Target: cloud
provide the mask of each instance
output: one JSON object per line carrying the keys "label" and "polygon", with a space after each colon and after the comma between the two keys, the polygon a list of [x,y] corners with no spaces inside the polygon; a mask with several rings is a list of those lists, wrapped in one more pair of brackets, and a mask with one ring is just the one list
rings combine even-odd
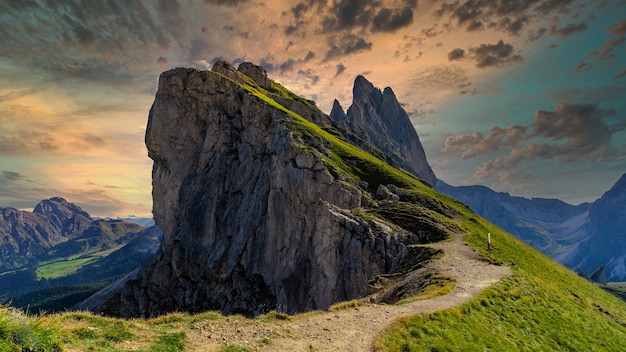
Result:
{"label": "cloud", "polygon": [[250,0],[203,0],[204,3],[208,5],[215,5],[231,7],[235,7],[248,2]]}
{"label": "cloud", "polygon": [[454,136],[450,136],[446,138],[442,152],[459,151],[458,155],[462,160],[466,160],[475,157],[481,152],[496,152],[503,147],[513,147],[529,138],[526,133],[528,126],[513,125],[506,128],[501,128],[497,126],[492,126],[488,136],[484,136],[481,132],[477,131],[467,134],[463,134]]}
{"label": "cloud", "polygon": [[383,8],[372,18],[372,31],[375,32],[381,31],[382,32],[393,32],[409,25],[413,22],[413,10],[411,6],[406,6],[400,10],[396,10],[389,8]]}
{"label": "cloud", "polygon": [[3,170],[1,174],[0,173],[0,178],[7,182],[20,181],[26,179],[26,176],[25,176],[18,172]]}
{"label": "cloud", "polygon": [[308,80],[309,80],[311,85],[315,85],[319,82],[320,78],[320,76],[316,74],[314,70],[309,68],[309,69],[304,70],[300,70],[298,71],[298,75],[303,77]]}
{"label": "cloud", "polygon": [[613,78],[614,79],[618,79],[623,77],[626,76],[626,69],[622,69],[621,71],[616,74]]}
{"label": "cloud", "polygon": [[569,24],[564,27],[560,28],[558,28],[554,25],[551,26],[549,32],[552,35],[557,35],[561,37],[565,37],[569,36],[573,34],[578,34],[584,32],[587,28],[587,24],[583,22],[582,23],[576,24]]}
{"label": "cloud", "polygon": [[521,16],[515,19],[511,19],[510,17],[505,17],[499,21],[498,26],[499,29],[512,35],[518,36],[521,32],[524,26],[529,20],[529,16]]}
{"label": "cloud", "polygon": [[614,114],[614,110],[604,110],[593,104],[577,105],[573,105],[565,103],[560,103],[554,111],[537,110],[535,114],[535,119],[532,124],[533,132],[532,137],[538,136],[557,141],[565,140],[565,143],[559,144],[557,149],[563,154],[574,156],[582,152],[584,154],[597,149],[608,142],[613,134],[625,128],[626,124],[606,125],[603,119]]}
{"label": "cloud", "polygon": [[511,63],[518,63],[524,60],[520,54],[514,54],[513,45],[505,43],[501,39],[495,44],[482,44],[478,47],[469,48],[470,57],[476,61],[476,67],[480,68],[495,67],[499,67]]}
{"label": "cloud", "polygon": [[622,156],[623,146],[614,146],[611,142],[613,134],[626,130],[626,121],[622,120],[616,123],[607,123],[607,119],[615,114],[614,110],[601,108],[594,104],[579,104],[559,103],[554,110],[537,110],[533,122],[528,126],[514,125],[503,128],[492,125],[489,135],[485,136],[479,131],[451,136],[445,140],[442,152],[454,152],[463,160],[476,157],[481,153],[495,153],[505,150],[510,150],[508,155],[485,161],[475,167],[473,180],[484,180],[496,174],[510,170],[525,160],[555,160],[566,163],[605,160],[613,160]]}
{"label": "cloud", "polygon": [[429,66],[421,68],[410,74],[409,80],[411,85],[415,87],[419,87],[419,90],[428,91],[457,91],[460,85],[468,83],[469,79],[464,70],[458,67],[451,65],[437,65],[435,66]]}
{"label": "cloud", "polygon": [[588,63],[582,62],[580,62],[574,69],[574,71],[579,72],[583,72],[591,69],[591,67]]}
{"label": "cloud", "polygon": [[448,59],[449,61],[458,60],[464,57],[465,55],[465,50],[459,48],[455,48],[450,52],[448,54]]}
{"label": "cloud", "polygon": [[372,42],[368,42],[365,38],[352,34],[345,34],[347,35],[342,35],[338,38],[333,37],[329,37],[329,43],[330,49],[326,52],[324,60],[327,61],[333,59],[338,59],[353,54],[365,51],[368,51],[372,49]]}
{"label": "cloud", "polygon": [[534,31],[529,31],[528,37],[528,41],[534,41],[538,40],[542,38],[548,33],[548,29],[546,28],[539,28],[538,30]]}
{"label": "cloud", "polygon": [[[334,33],[338,31],[350,31],[354,29],[363,29],[372,32],[393,32],[399,29],[407,26],[413,23],[414,9],[417,5],[417,0],[408,0],[389,2],[374,0],[340,0],[335,2],[328,8],[326,13],[322,22],[322,28],[325,33]],[[300,15],[303,10],[307,10],[311,7],[301,6],[299,13]]]}
{"label": "cloud", "polygon": [[620,20],[609,27],[608,30],[609,33],[617,36],[626,34],[626,19],[622,19]]}
{"label": "cloud", "polygon": [[626,35],[626,19],[623,19],[606,28],[608,33],[614,36],[605,40],[598,49],[592,51],[587,54],[588,57],[595,57],[600,60],[604,60],[611,59],[615,57],[613,50],[622,46],[622,45],[626,40],[625,33]]}
{"label": "cloud", "polygon": [[457,26],[469,32],[474,31],[481,28],[485,25],[490,28],[494,28],[515,36],[519,35],[525,26],[536,18],[548,17],[552,12],[566,12],[572,0],[554,0],[508,1],[486,0],[470,0],[462,1],[442,2],[434,12],[435,16],[442,17],[446,16],[456,22]]}
{"label": "cloud", "polygon": [[335,76],[336,77],[343,73],[344,72],[346,68],[343,64],[344,63],[340,63],[336,65],[337,69]]}

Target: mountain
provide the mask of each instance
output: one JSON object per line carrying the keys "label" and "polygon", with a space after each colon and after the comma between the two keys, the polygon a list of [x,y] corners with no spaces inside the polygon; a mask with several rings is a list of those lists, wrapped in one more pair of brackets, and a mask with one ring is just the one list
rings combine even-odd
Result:
{"label": "mountain", "polygon": [[32,212],[21,211],[14,208],[0,208],[0,272],[20,268],[36,262],[37,258],[46,255],[49,249],[74,237],[91,226],[94,222],[89,215],[79,207],[59,197],[55,197],[39,202]]}
{"label": "mountain", "polygon": [[[418,275],[412,268],[431,257],[430,251],[413,245],[444,239],[457,229],[452,221],[439,221],[439,217],[450,218],[457,213],[428,196],[422,195],[422,190],[433,191],[413,175],[396,169],[344,140],[330,123],[330,117],[320,112],[313,102],[300,98],[268,78],[264,68],[245,62],[236,69],[226,62],[217,62],[211,71],[179,68],[161,74],[157,93],[149,115],[146,139],[149,155],[153,160],[153,211],[155,221],[164,231],[163,247],[155,262],[96,310],[112,315],[150,317],[181,310],[195,312],[210,310],[254,316],[274,310],[288,313],[327,308],[334,303],[364,296],[369,293],[368,282],[377,276],[394,274],[398,291],[387,296],[399,297],[415,290]],[[360,77],[355,84],[355,104],[348,114],[363,119],[375,116],[382,124],[381,115],[406,117],[389,88],[384,94]],[[356,114],[356,110],[365,108],[372,111]]]}
{"label": "mountain", "polygon": [[22,211],[12,208],[0,208],[0,298],[11,300],[15,307],[43,308],[49,311],[68,308],[104,286],[145,264],[154,257],[159,247],[162,235],[160,229],[155,226],[146,228],[135,223],[118,220],[94,219],[78,206],[59,197],[55,197],[39,202],[32,212]]}
{"label": "mountain", "polygon": [[482,216],[573,270],[580,270],[587,276],[604,266],[607,281],[626,281],[626,254],[623,250],[626,246],[626,174],[607,192],[597,201],[574,206],[558,200],[537,198],[529,199],[511,196],[507,193],[496,192],[484,186],[469,186],[453,187],[442,181],[438,182],[436,189],[461,201]]}
{"label": "mountain", "polygon": [[398,101],[391,87],[386,87],[382,92],[364,77],[359,75],[355,80],[353,90],[353,101],[346,114],[339,103],[335,99],[330,115],[334,127],[340,130],[343,136],[362,149],[384,160],[393,166],[401,168],[419,177],[431,186],[435,185],[437,181],[436,177],[427,161],[424,149],[414,128],[406,112]]}
{"label": "mountain", "polygon": [[149,217],[136,217],[132,216],[130,217],[126,217],[106,218],[102,218],[99,220],[107,220],[109,221],[114,220],[118,220],[126,222],[134,223],[144,227],[149,227],[154,225],[154,221],[153,218]]}
{"label": "mountain", "polygon": [[592,203],[587,213],[578,218],[573,218],[563,225],[571,234],[583,234],[577,242],[565,247],[559,251],[555,257],[556,260],[571,268],[580,268],[587,273],[591,273],[604,265],[606,272],[606,281],[624,282],[626,279],[626,173],[615,183],[616,184],[599,199]]}

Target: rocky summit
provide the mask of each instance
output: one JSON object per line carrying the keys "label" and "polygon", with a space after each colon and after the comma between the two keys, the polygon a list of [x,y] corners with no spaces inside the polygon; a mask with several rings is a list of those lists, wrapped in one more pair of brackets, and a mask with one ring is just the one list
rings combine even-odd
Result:
{"label": "rocky summit", "polygon": [[[408,274],[418,262],[429,258],[413,245],[446,238],[452,222],[433,221],[433,217],[444,216],[446,212],[440,205],[430,204],[426,196],[415,197],[416,189],[429,189],[414,176],[394,168],[351,144],[332,127],[330,117],[322,113],[313,102],[297,96],[268,78],[264,68],[245,62],[237,69],[225,62],[217,62],[211,71],[177,68],[161,74],[154,103],[150,111],[146,139],[149,155],[153,160],[153,212],[155,221],[164,231],[163,245],[156,261],[96,310],[112,315],[150,317],[173,311],[192,311],[219,310],[227,314],[237,313],[252,316],[273,310],[288,313],[327,308],[335,302],[362,297],[376,290],[367,284],[377,276],[395,273],[398,278]],[[380,103],[377,109],[402,109],[388,104],[392,94],[372,90],[370,96]],[[354,106],[347,115],[356,117]]]}
{"label": "rocky summit", "polygon": [[387,86],[382,92],[363,76],[357,76],[354,83],[353,92],[353,102],[345,114],[339,102],[335,100],[330,116],[335,127],[339,128],[346,137],[361,148],[379,157],[392,165],[406,170],[419,177],[433,188],[438,180],[427,161],[424,149],[414,128],[406,112],[398,101],[392,89]]}

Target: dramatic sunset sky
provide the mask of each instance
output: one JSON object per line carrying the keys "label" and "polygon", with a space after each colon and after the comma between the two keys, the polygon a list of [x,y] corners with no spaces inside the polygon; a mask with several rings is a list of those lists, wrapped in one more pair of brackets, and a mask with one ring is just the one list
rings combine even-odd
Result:
{"label": "dramatic sunset sky", "polygon": [[313,100],[328,114],[335,98],[346,108],[350,105],[353,79],[360,73],[381,89],[390,85],[410,115],[437,177],[453,185],[480,184],[525,197],[559,198],[573,204],[596,200],[626,172],[626,1],[529,0],[525,1],[491,0],[450,1],[422,0],[233,0],[87,1],[51,0],[0,0],[0,207],[31,209],[39,200],[59,195],[97,216],[151,216],[151,163],[144,145],[145,126],[160,72],[182,65],[208,69],[220,58],[236,64],[247,60],[265,66],[271,77],[296,93]]}

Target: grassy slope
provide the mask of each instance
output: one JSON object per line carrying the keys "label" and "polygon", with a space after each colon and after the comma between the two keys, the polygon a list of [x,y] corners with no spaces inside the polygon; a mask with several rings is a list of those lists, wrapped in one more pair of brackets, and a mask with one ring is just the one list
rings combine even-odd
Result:
{"label": "grassy slope", "polygon": [[[264,101],[284,111],[293,117],[292,127],[294,134],[325,139],[333,145],[325,161],[335,174],[369,183],[372,189],[379,184],[393,183],[408,190],[412,202],[448,218],[454,215],[468,243],[484,253],[486,246],[486,233],[491,232],[495,248],[492,252],[493,259],[511,267],[515,275],[498,283],[463,305],[454,309],[401,319],[376,338],[376,349],[389,351],[484,350],[488,348],[500,351],[533,350],[622,350],[626,335],[626,304],[600,288],[588,282],[475,214],[462,204],[425,186],[414,177],[390,166],[289,111],[270,98],[272,93],[291,98],[280,86],[271,93],[247,83],[243,87]],[[140,350],[149,351],[162,344],[170,351],[181,350],[185,331],[201,321],[221,318],[213,313],[197,315],[173,314],[154,320],[143,321],[110,319],[82,313],[66,313],[40,318],[22,318],[26,325],[51,321],[62,326],[64,332],[55,332],[51,327],[42,331],[51,331],[44,340],[57,341],[73,349],[101,351],[115,351],[120,341],[132,341]],[[4,333],[0,324],[0,347],[11,333]],[[0,309],[0,322],[8,319],[5,309]]]}
{"label": "grassy slope", "polygon": [[455,350],[472,351],[488,349],[500,351],[623,351],[626,338],[626,304],[594,284],[590,283],[502,230],[467,211],[464,215],[463,223],[470,232],[466,237],[466,241],[486,255],[486,233],[491,232],[495,248],[492,252],[494,260],[511,265],[514,275],[489,288],[467,303],[454,309],[411,317],[400,320],[377,337],[376,349],[387,351],[438,351]]}

